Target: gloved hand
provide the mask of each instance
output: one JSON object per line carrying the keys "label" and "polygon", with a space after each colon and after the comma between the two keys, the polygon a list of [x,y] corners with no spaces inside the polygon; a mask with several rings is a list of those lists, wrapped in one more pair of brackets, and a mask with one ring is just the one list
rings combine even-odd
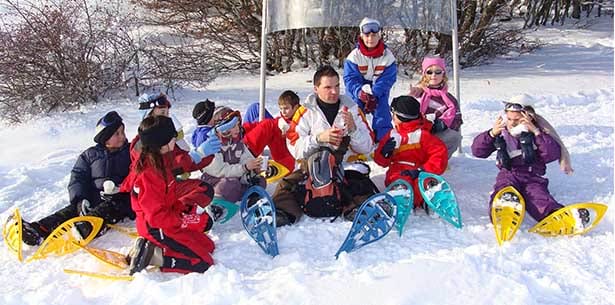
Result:
{"label": "gloved hand", "polygon": [[[199,146],[196,150],[197,153],[201,154],[201,158],[207,156],[212,155],[220,151],[222,144],[220,140],[215,133],[213,134],[212,135],[210,131],[210,134],[208,134],[208,139],[200,145]],[[198,162],[195,161],[195,163],[199,163],[200,161]],[[193,161],[195,160],[193,157]],[[191,156],[192,158],[192,153]]]}
{"label": "gloved hand", "polygon": [[376,109],[377,103],[377,98],[372,95],[362,90],[360,90],[359,95],[359,99],[364,103],[364,107],[365,113],[371,113]]}
{"label": "gloved hand", "polygon": [[529,132],[522,132],[520,136],[519,135],[519,139],[521,146],[523,162],[527,165],[534,163],[535,157],[534,143],[534,139],[535,137],[533,133]]}
{"label": "gloved hand", "polygon": [[394,150],[396,146],[396,142],[394,138],[390,137],[392,138],[389,138],[380,151],[380,153],[383,157],[387,159],[391,157]]}
{"label": "gloved hand", "polygon": [[181,219],[182,223],[181,224],[181,228],[197,232],[204,232],[209,229],[208,226],[210,227],[213,222],[207,213],[201,214],[184,214]]}
{"label": "gloved hand", "polygon": [[438,118],[436,118],[433,122],[431,133],[436,133],[441,132],[447,129],[449,129],[448,128],[444,122]]}
{"label": "gloved hand", "polygon": [[227,132],[228,131],[234,127],[239,123],[239,117],[235,116],[237,117],[234,117],[229,121],[225,123],[219,125],[215,127],[216,132],[223,133]]}
{"label": "gloved hand", "polygon": [[188,153],[194,163],[196,164],[200,163],[203,157],[203,155],[199,152],[196,150],[190,150]]}
{"label": "gloved hand", "polygon": [[418,169],[410,170],[404,170],[399,173],[403,176],[407,176],[412,178],[413,179],[417,179],[419,175],[419,173],[423,170],[419,168]]}

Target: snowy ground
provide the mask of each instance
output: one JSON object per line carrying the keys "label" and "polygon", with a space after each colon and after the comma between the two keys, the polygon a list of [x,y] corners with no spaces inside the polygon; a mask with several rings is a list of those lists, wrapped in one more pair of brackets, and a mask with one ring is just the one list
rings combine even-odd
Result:
{"label": "snowy ground", "polygon": [[[212,236],[217,246],[214,256],[217,264],[204,274],[185,275],[141,272],[132,282],[114,282],[63,274],[62,268],[105,270],[96,261],[84,253],[20,264],[5,246],[0,246],[0,304],[358,304],[614,304],[614,203],[613,156],[614,96],[613,73],[613,19],[604,18],[587,29],[549,28],[533,32],[547,44],[535,53],[497,59],[490,65],[463,70],[461,100],[465,123],[463,127],[463,153],[452,157],[450,170],[444,173],[456,192],[464,222],[463,230],[458,230],[440,220],[420,213],[410,217],[402,239],[393,233],[378,242],[335,260],[334,255],[347,233],[351,223],[324,221],[306,218],[296,225],[278,229],[280,255],[273,259],[264,255],[246,234],[237,218],[215,228]],[[498,248],[487,213],[487,201],[497,171],[493,160],[476,159],[469,154],[471,141],[477,133],[489,128],[502,107],[500,101],[525,93],[540,114],[544,115],[558,130],[571,153],[575,172],[573,176],[565,176],[554,163],[548,167],[551,193],[563,204],[592,201],[611,206],[602,223],[586,236],[547,238],[526,232],[535,222],[528,216],[512,242]],[[139,119],[136,102],[127,100],[85,108],[78,112],[58,114],[22,125],[1,128],[0,137],[3,148],[0,152],[0,222],[18,207],[27,221],[36,220],[67,204],[66,187],[71,169],[79,153],[91,144],[96,120],[108,110],[117,109],[125,119],[129,139],[135,135]],[[258,76],[243,74],[219,79],[206,90],[178,92],[172,110],[183,122],[185,130],[191,133],[195,126],[190,114],[195,101],[204,97],[241,109],[258,98]],[[311,90],[312,71],[300,71],[268,78],[269,110],[277,111],[275,99],[285,89],[295,90],[303,99]],[[132,241],[114,231],[93,242],[96,246],[127,253]],[[393,96],[405,93],[411,81],[402,78],[394,88]],[[374,180],[382,188],[385,170],[374,167]],[[26,249],[27,256],[35,249]]]}

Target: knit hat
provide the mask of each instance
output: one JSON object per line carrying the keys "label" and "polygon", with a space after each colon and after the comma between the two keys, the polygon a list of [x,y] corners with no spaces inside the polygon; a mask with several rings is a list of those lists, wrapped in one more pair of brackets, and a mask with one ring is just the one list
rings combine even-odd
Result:
{"label": "knit hat", "polygon": [[366,17],[364,18],[363,18],[359,25],[359,27],[361,31],[361,33],[366,34],[373,32],[375,33],[381,31],[381,25],[379,21],[377,20]]}
{"label": "knit hat", "polygon": [[410,96],[401,96],[394,98],[391,104],[391,111],[396,114],[399,120],[403,122],[407,122],[416,119],[420,118],[420,105],[418,101],[414,97]]}
{"label": "knit hat", "polygon": [[119,127],[124,125],[122,119],[116,111],[111,111],[104,116],[98,120],[95,131],[94,142],[95,142],[104,146],[105,144],[113,135],[118,129]]}
{"label": "knit hat", "polygon": [[422,74],[425,74],[426,70],[431,66],[435,65],[442,69],[445,75],[446,73],[446,63],[444,59],[439,57],[426,57],[423,59],[422,66]]}
{"label": "knit hat", "polygon": [[196,120],[198,125],[205,125],[212,119],[215,107],[215,103],[207,99],[204,101],[199,102],[193,107],[192,117]]}
{"label": "knit hat", "polygon": [[149,95],[144,93],[138,99],[139,105],[139,109],[142,113],[142,119],[153,109],[157,107],[166,107],[171,108],[171,103],[166,94],[162,93]]}
{"label": "knit hat", "polygon": [[[149,117],[143,120],[138,130],[138,133],[140,137],[140,140],[143,146],[147,146],[155,149],[159,148],[169,143],[172,138],[177,137],[177,133],[175,127],[171,118],[164,116],[158,116],[154,117]],[[143,125],[150,126],[149,128],[145,129],[142,128]]]}
{"label": "knit hat", "polygon": [[215,124],[219,123],[222,119],[224,119],[227,114],[232,112],[234,111],[230,108],[225,106],[217,106],[214,111],[213,113],[213,117],[214,123]]}

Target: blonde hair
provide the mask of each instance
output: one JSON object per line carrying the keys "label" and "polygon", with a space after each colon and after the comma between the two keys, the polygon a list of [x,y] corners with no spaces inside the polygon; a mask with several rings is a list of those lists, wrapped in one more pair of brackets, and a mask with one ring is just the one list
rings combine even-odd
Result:
{"label": "blonde hair", "polygon": [[[429,79],[427,75],[425,74],[423,74],[418,84],[421,87],[428,87],[429,85]],[[445,84],[446,85],[448,81],[448,76],[447,78],[446,72],[443,76],[443,79],[441,84]]]}

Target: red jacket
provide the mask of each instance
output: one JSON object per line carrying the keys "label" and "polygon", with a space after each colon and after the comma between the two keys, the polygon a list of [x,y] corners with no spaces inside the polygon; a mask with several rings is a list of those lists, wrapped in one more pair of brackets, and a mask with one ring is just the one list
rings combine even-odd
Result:
{"label": "red jacket", "polygon": [[266,119],[257,123],[245,123],[243,126],[246,133],[244,136],[243,141],[255,157],[263,153],[265,146],[269,147],[272,159],[286,167],[291,173],[294,169],[295,165],[295,160],[288,150],[285,136],[278,126],[278,120],[284,120],[281,116],[274,119]]}
{"label": "red jacket", "polygon": [[[410,177],[400,175],[403,170],[411,170],[420,168],[425,171],[440,175],[445,171],[448,163],[447,149],[444,143],[438,138],[430,133],[431,123],[423,118],[408,122],[405,122],[400,124],[386,134],[379,143],[374,155],[374,161],[380,166],[389,168],[386,174],[385,185],[389,185],[392,182],[400,178],[412,182]],[[396,145],[392,155],[389,159],[384,158],[381,153],[382,147],[391,137],[395,138]]]}
{"label": "red jacket", "polygon": [[[179,201],[176,192],[177,183],[171,169],[176,167],[172,153],[163,154],[163,161],[166,172],[166,181],[163,177],[161,173],[152,166],[149,160],[146,161],[146,165],[142,172],[137,174],[134,169],[137,163],[133,163],[130,174],[124,181],[121,186],[122,189],[133,191],[137,196],[132,196],[131,201],[132,208],[136,214],[137,230],[147,229],[146,222],[150,227],[159,228],[173,232],[180,232],[182,223],[181,214],[187,207]],[[143,236],[149,236],[147,232],[138,232]]]}

